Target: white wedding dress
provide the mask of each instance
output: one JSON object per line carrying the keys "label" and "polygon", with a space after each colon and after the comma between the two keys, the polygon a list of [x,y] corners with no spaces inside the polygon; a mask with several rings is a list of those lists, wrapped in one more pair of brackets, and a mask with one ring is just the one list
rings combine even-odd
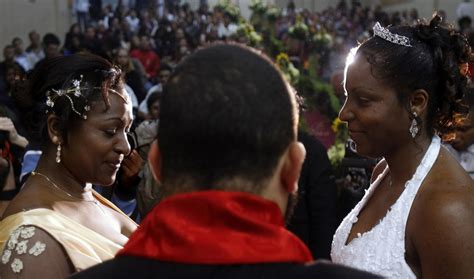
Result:
{"label": "white wedding dress", "polygon": [[397,200],[390,208],[381,221],[370,230],[362,234],[358,234],[356,238],[346,245],[347,240],[352,228],[353,224],[357,222],[359,214],[371,197],[377,187],[383,179],[388,174],[388,165],[385,169],[370,186],[362,199],[348,215],[344,219],[335,233],[332,244],[331,257],[333,262],[364,270],[390,278],[417,278],[405,260],[405,229],[409,213],[414,199],[424,179],[431,169],[438,156],[440,148],[440,138],[435,136],[416,171],[412,178],[405,185],[405,189]]}

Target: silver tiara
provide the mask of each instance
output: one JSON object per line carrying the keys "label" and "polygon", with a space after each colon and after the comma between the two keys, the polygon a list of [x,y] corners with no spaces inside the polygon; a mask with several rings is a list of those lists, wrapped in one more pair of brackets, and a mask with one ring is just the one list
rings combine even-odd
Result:
{"label": "silver tiara", "polygon": [[410,39],[408,37],[392,33],[388,29],[381,26],[379,22],[378,22],[373,26],[374,35],[392,43],[408,47],[413,47],[410,43]]}

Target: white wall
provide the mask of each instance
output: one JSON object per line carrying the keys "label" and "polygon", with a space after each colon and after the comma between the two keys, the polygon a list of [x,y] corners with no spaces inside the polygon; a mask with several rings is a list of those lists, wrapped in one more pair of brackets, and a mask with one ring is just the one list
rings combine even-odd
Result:
{"label": "white wall", "polygon": [[42,37],[45,33],[52,32],[59,36],[62,44],[64,40],[64,36],[72,21],[68,6],[69,4],[68,0],[0,0],[0,60],[3,60],[3,49],[5,45],[10,44],[14,37],[19,37],[23,39],[25,49],[29,45],[28,34],[31,30],[36,30]]}

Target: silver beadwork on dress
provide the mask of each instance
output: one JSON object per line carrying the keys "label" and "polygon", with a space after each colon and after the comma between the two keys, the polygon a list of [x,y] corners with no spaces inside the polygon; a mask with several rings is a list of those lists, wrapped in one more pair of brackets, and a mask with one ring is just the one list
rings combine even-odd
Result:
{"label": "silver beadwork on dress", "polygon": [[438,157],[441,144],[441,140],[438,136],[434,136],[430,145],[417,169],[410,180],[406,182],[404,190],[398,199],[390,208],[382,219],[369,231],[359,234],[347,244],[347,240],[354,224],[358,222],[358,216],[361,211],[366,205],[380,184],[388,174],[389,170],[388,165],[385,169],[370,186],[362,199],[344,219],[335,233],[332,244],[331,254],[331,258],[334,263],[342,264],[377,274],[387,278],[398,278],[415,279],[416,277],[405,259],[405,235],[406,225],[412,204],[421,185]]}
{"label": "silver beadwork on dress", "polygon": [[392,43],[408,47],[413,47],[410,43],[410,39],[408,37],[396,34],[391,32],[386,28],[381,26],[379,22],[378,22],[374,25],[373,29],[374,35]]}

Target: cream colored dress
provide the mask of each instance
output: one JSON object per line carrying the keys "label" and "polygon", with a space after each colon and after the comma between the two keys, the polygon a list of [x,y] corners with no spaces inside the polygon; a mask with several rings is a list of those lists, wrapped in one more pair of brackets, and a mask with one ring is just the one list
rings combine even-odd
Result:
{"label": "cream colored dress", "polygon": [[[23,263],[15,255],[29,254],[33,256],[40,256],[43,251],[47,248],[45,244],[38,241],[35,243],[28,243],[28,241],[35,233],[35,227],[41,228],[48,233],[63,246],[76,270],[79,271],[107,260],[113,258],[122,246],[108,239],[92,230],[53,210],[42,208],[39,208],[17,213],[9,216],[0,222],[0,249],[1,253],[0,264],[0,268],[10,267],[16,273],[20,273],[23,268]],[[115,206],[97,193],[94,193],[97,199],[102,203],[127,217]]]}

